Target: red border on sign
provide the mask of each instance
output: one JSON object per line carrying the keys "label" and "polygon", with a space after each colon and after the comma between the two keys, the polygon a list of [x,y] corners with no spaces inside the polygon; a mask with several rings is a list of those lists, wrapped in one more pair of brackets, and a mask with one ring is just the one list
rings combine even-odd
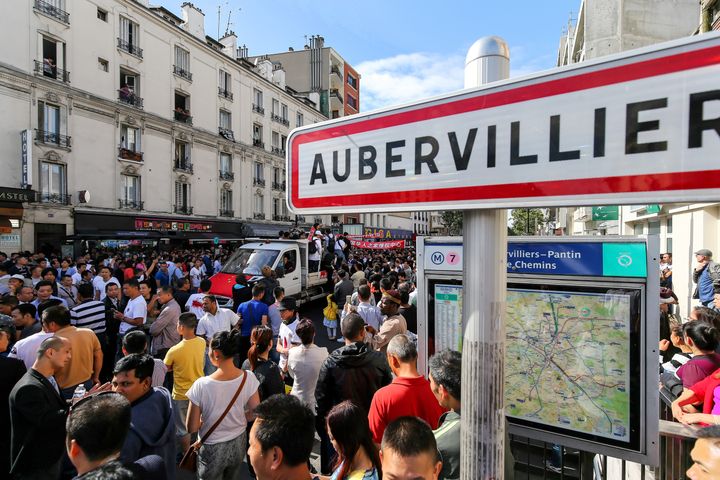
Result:
{"label": "red border on sign", "polygon": [[496,185],[488,185],[427,190],[417,190],[305,198],[299,198],[299,145],[359,133],[512,104],[615,84],[714,65],[720,63],[720,46],[716,46],[570,76],[544,82],[413,110],[405,111],[367,120],[299,134],[293,139],[291,151],[292,171],[292,202],[294,207],[309,208],[415,203],[429,203],[447,201],[479,200],[588,194],[602,194],[672,190],[717,188],[720,182],[712,177],[720,174],[720,170],[607,177]]}

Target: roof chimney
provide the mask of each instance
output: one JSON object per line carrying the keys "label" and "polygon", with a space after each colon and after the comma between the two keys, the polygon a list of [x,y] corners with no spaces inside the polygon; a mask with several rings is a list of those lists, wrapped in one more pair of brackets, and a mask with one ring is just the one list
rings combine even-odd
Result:
{"label": "roof chimney", "polygon": [[204,13],[190,2],[186,2],[182,4],[182,15],[183,21],[182,28],[191,34],[197,37],[203,41],[205,41],[204,20]]}
{"label": "roof chimney", "polygon": [[228,34],[221,38],[219,41],[223,46],[223,53],[224,53],[234,59],[236,54],[237,48],[237,37],[235,33],[229,30]]}

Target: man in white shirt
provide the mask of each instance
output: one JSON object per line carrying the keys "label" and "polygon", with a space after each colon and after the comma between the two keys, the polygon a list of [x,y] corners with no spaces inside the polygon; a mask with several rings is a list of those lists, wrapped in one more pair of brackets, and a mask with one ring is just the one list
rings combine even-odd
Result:
{"label": "man in white shirt", "polygon": [[299,318],[297,318],[297,304],[295,299],[291,297],[285,297],[277,308],[281,316],[282,322],[280,326],[277,350],[280,355],[279,368],[284,373],[287,369],[288,357],[289,351],[292,347],[297,346],[302,344],[301,340],[296,332],[297,327],[299,323]]}
{"label": "man in white shirt", "polygon": [[200,283],[204,276],[204,267],[201,259],[195,259],[194,265],[191,269],[189,274],[191,282],[191,286],[196,292],[200,286]]}
{"label": "man in white shirt", "polygon": [[122,341],[125,335],[130,329],[144,325],[147,319],[147,303],[140,293],[139,284],[136,278],[131,278],[123,285],[123,294],[129,299],[123,312],[115,311],[114,318],[120,321],[118,336],[118,347],[116,359],[122,358]]}
{"label": "man in white shirt", "polygon": [[100,268],[99,275],[93,279],[93,285],[95,289],[95,300],[103,301],[106,295],[106,287],[108,283],[114,283],[121,287],[120,282],[116,278],[112,277],[112,273],[109,267],[105,266]]}
{"label": "man in white shirt", "polygon": [[[234,328],[239,328],[240,324],[240,317],[230,309],[221,308],[218,306],[216,296],[207,294],[203,297],[203,310],[205,312],[199,321],[196,330],[196,335],[205,338],[208,344],[216,332],[225,331],[229,331]],[[205,375],[211,375],[216,369],[209,360],[208,353],[206,351],[204,370]]]}
{"label": "man in white shirt", "polygon": [[7,357],[20,359],[25,365],[28,370],[30,369],[37,358],[37,352],[40,345],[45,339],[54,335],[54,333],[50,332],[41,331],[16,342]]}
{"label": "man in white shirt", "polygon": [[[308,250],[309,272],[317,272],[319,269],[322,251],[322,234],[318,231],[316,231],[313,236],[308,239]],[[312,243],[315,247],[314,248],[314,252],[310,252],[310,246]]]}
{"label": "man in white shirt", "polygon": [[83,262],[78,262],[76,271],[71,275],[73,284],[74,285],[76,286],[80,284],[82,280],[82,274],[86,269],[86,264]]}

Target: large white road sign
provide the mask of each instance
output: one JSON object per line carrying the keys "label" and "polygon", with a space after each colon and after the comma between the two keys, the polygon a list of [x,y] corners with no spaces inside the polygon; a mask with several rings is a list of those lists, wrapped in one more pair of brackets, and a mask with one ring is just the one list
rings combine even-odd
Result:
{"label": "large white road sign", "polygon": [[288,141],[288,202],[295,213],[397,211],[544,206],[621,204],[720,200],[720,34],[711,33],[588,62],[407,105],[320,123],[294,130]]}

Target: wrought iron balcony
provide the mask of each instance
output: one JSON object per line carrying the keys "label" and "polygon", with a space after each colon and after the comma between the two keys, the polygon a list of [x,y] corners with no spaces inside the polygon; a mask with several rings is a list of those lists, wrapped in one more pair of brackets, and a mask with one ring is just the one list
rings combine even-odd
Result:
{"label": "wrought iron balcony", "polygon": [[71,205],[71,196],[67,194],[46,192],[37,192],[36,197],[36,202],[41,203],[47,203],[61,205]]}
{"label": "wrought iron balcony", "polygon": [[264,115],[265,110],[264,109],[262,106],[255,104],[252,105],[252,110],[257,113],[261,115]]}
{"label": "wrought iron balcony", "polygon": [[285,191],[285,182],[272,182],[272,189],[275,190],[281,191]]}
{"label": "wrought iron balcony", "polygon": [[275,154],[279,156],[284,157],[286,152],[285,151],[285,150],[279,147],[274,146],[272,147],[271,148],[271,153]]}
{"label": "wrought iron balcony", "polygon": [[219,170],[219,178],[222,180],[234,181],[234,173],[230,171]]}
{"label": "wrought iron balcony", "polygon": [[192,174],[193,172],[193,164],[189,160],[189,158],[181,159],[176,157],[173,168],[176,171]]}
{"label": "wrought iron balcony", "polygon": [[189,215],[193,215],[193,207],[188,205],[175,205],[173,211],[174,209],[174,213]]}
{"label": "wrought iron balcony", "polygon": [[119,149],[118,156],[120,159],[141,162],[143,161],[143,153],[134,151],[130,149],[120,146]]}
{"label": "wrought iron balcony", "polygon": [[118,92],[118,100],[121,102],[137,108],[142,109],[143,107],[143,98],[139,97],[135,93],[128,89],[119,89]]}
{"label": "wrought iron balcony", "polygon": [[221,87],[218,87],[218,95],[227,99],[231,101],[233,100],[233,93]]}
{"label": "wrought iron balcony", "polygon": [[143,210],[144,206],[144,202],[142,201],[123,199],[118,199],[120,209],[135,210]]}
{"label": "wrought iron balcony", "polygon": [[263,213],[254,213],[253,215],[253,219],[260,220],[264,220],[265,218],[265,214]]}
{"label": "wrought iron balcony", "polygon": [[49,60],[40,61],[36,60],[34,62],[34,72],[35,74],[69,83],[70,81],[70,74],[68,71],[61,69],[56,66]]}
{"label": "wrought iron balcony", "polygon": [[234,217],[234,211],[232,210],[223,210],[221,209],[219,213],[219,216],[224,217]]}
{"label": "wrought iron balcony", "polygon": [[265,179],[255,178],[253,180],[253,186],[259,186],[264,187],[266,184]]}
{"label": "wrought iron balcony", "polygon": [[340,95],[339,89],[330,89],[329,93],[331,97],[333,96],[342,103],[343,103],[343,99],[341,93]]}
{"label": "wrought iron balcony", "polygon": [[34,5],[34,9],[46,15],[56,19],[66,24],[69,24],[69,14],[57,6],[45,1],[41,0],[35,0]]}
{"label": "wrought iron balcony", "polygon": [[184,112],[182,112],[178,110],[174,110],[174,117],[175,121],[176,121],[190,125],[192,125],[192,117],[189,113],[182,111]]}
{"label": "wrought iron balcony", "polygon": [[178,76],[192,82],[192,73],[176,65],[174,65],[173,69],[173,73]]}
{"label": "wrought iron balcony", "polygon": [[264,142],[258,139],[253,139],[253,146],[264,149]]}
{"label": "wrought iron balcony", "polygon": [[221,136],[229,140],[234,142],[235,140],[233,131],[227,128],[221,127],[219,127],[218,131],[220,136]]}
{"label": "wrought iron balcony", "polygon": [[119,37],[117,39],[118,42],[117,45],[119,49],[137,57],[143,58],[143,49],[138,46],[123,39]]}
{"label": "wrought iron balcony", "polygon": [[289,120],[281,116],[274,113],[272,113],[271,116],[272,121],[283,124],[287,127],[289,127]]}
{"label": "wrought iron balcony", "polygon": [[277,215],[273,215],[273,220],[276,221],[283,221],[288,222],[290,221],[290,217],[289,216]]}
{"label": "wrought iron balcony", "polygon": [[65,148],[71,148],[71,137],[57,133],[40,130],[36,130],[36,136],[35,138],[38,142]]}

